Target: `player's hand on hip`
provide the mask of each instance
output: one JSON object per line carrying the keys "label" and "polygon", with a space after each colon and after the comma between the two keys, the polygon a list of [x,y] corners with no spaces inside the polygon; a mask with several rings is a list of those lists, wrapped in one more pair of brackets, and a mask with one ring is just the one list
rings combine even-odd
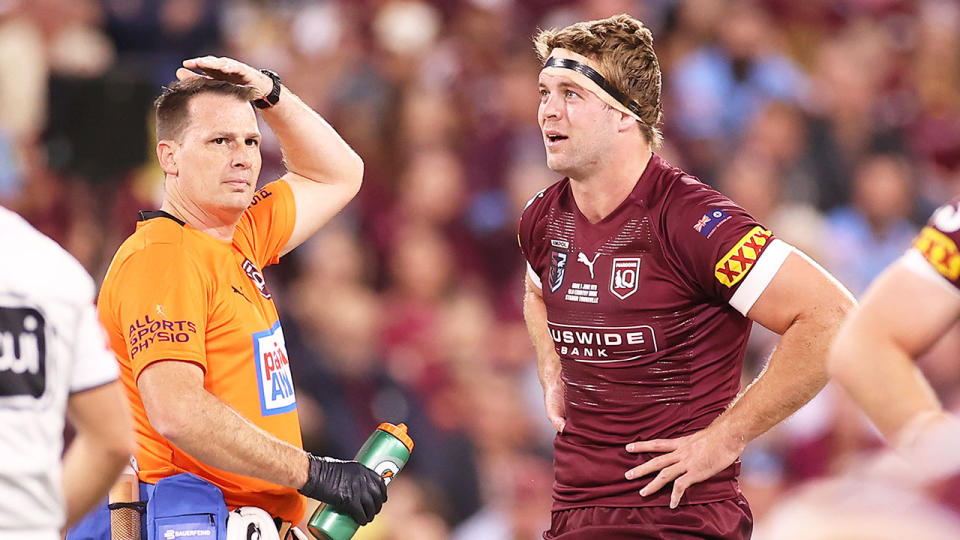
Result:
{"label": "player's hand on hip", "polygon": [[544,398],[547,417],[558,433],[562,433],[565,427],[566,422],[565,417],[565,398],[564,394],[565,390],[563,382],[561,381],[557,383],[549,385],[544,389]]}
{"label": "player's hand on hip", "polygon": [[647,496],[655,493],[668,484],[673,482],[670,504],[671,509],[677,507],[686,489],[695,484],[710,478],[734,463],[742,451],[744,444],[740,441],[733,442],[727,437],[721,436],[718,430],[711,427],[691,435],[674,439],[661,439],[634,442],[626,445],[626,451],[633,453],[663,453],[628,471],[624,474],[628,480],[639,478],[659,472],[656,477],[640,490],[640,496]]}
{"label": "player's hand on hip", "polygon": [[359,524],[364,525],[370,522],[381,509],[383,504],[387,499],[386,485],[380,475],[357,461],[343,461],[325,457],[320,457],[309,454],[309,475],[306,484],[299,490],[301,494],[331,505],[339,512],[346,514]]}
{"label": "player's hand on hip", "polygon": [[273,90],[273,80],[257,69],[237,60],[226,57],[205,56],[183,60],[183,68],[177,69],[176,76],[181,80],[204,76],[233,83],[252,86],[258,89],[261,93],[260,97],[267,95]]}

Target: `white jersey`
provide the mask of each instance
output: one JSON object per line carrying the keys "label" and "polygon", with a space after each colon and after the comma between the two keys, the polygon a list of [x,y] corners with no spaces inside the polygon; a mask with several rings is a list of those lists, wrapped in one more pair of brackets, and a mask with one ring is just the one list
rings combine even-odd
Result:
{"label": "white jersey", "polygon": [[93,305],[94,281],[78,262],[56,243],[33,228],[17,214],[0,206],[0,375],[0,538],[45,538],[52,532],[56,538],[65,518],[61,481],[61,460],[65,411],[69,395],[103,385],[119,378],[117,363],[108,348]]}

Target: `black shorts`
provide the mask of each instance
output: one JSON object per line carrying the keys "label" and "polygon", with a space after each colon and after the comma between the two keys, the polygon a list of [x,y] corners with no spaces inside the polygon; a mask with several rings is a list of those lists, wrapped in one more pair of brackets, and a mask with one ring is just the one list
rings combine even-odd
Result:
{"label": "black shorts", "polygon": [[613,507],[584,507],[552,512],[551,528],[542,535],[545,540],[637,540],[641,539],[660,540],[690,540],[694,539],[745,540],[750,538],[753,528],[753,517],[745,498],[741,495],[734,499],[704,504],[682,505],[675,509],[662,506],[621,508]]}

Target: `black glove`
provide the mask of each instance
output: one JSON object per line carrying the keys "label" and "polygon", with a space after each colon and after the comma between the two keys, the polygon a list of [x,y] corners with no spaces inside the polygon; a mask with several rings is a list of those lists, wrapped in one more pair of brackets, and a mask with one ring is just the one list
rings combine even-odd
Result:
{"label": "black glove", "polygon": [[360,525],[368,524],[380,510],[387,497],[386,484],[378,474],[361,463],[354,461],[343,461],[326,457],[319,457],[308,453],[309,461],[308,480],[299,492],[304,495],[328,504],[338,511],[349,516]]}

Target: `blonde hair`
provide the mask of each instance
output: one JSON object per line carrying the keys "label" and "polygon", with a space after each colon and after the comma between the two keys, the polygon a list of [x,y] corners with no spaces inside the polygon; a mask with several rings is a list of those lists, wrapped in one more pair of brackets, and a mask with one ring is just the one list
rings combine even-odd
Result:
{"label": "blonde hair", "polygon": [[546,62],[552,49],[563,48],[587,57],[596,62],[596,69],[606,80],[625,95],[639,104],[640,128],[652,148],[659,148],[662,143],[662,133],[658,126],[662,120],[661,75],[658,61],[653,48],[653,37],[651,31],[638,20],[624,13],[604,19],[576,23],[561,29],[541,30],[533,39],[540,62]]}

